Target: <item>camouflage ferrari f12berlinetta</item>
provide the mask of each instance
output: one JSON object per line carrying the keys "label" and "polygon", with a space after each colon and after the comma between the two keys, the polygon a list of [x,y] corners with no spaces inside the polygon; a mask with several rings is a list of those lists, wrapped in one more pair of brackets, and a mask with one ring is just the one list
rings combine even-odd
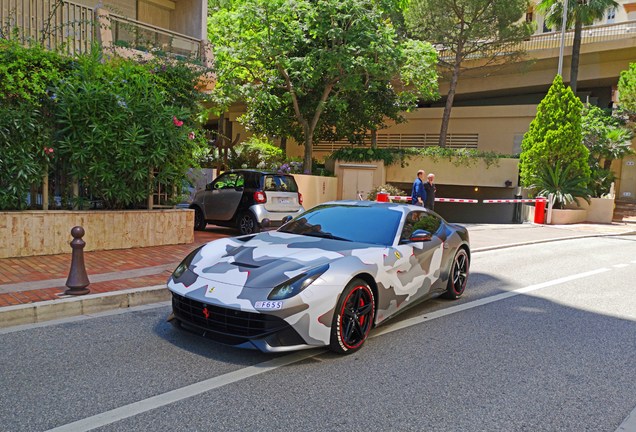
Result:
{"label": "camouflage ferrari f12berlinetta", "polygon": [[460,297],[466,287],[470,257],[468,233],[464,227],[449,223],[434,212],[413,205],[362,201],[334,201],[316,206],[286,223],[277,230],[213,241],[195,250],[187,256],[170,277],[168,287],[172,294],[173,313],[169,319],[177,325],[223,343],[243,348],[255,348],[269,353],[325,346],[339,353],[350,353],[359,349],[367,338],[371,329],[417,302],[440,295],[453,299]]}

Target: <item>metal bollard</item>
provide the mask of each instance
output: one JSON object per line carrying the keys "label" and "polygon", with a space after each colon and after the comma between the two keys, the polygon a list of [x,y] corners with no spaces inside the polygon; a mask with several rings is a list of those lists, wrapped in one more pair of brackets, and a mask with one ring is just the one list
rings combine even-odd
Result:
{"label": "metal bollard", "polygon": [[91,291],[87,287],[90,283],[85,268],[83,250],[85,246],[85,243],[82,239],[86,231],[80,226],[76,226],[70,231],[73,239],[70,243],[72,249],[72,256],[71,265],[68,278],[67,277],[66,285],[69,289],[65,291],[65,294],[70,295],[83,295],[88,293]]}

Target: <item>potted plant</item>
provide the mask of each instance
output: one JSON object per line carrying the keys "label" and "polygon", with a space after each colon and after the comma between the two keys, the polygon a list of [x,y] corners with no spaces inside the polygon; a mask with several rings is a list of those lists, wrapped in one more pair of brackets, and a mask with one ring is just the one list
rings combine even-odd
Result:
{"label": "potted plant", "polygon": [[580,207],[579,198],[583,198],[589,205],[591,192],[587,186],[588,178],[582,174],[571,173],[571,165],[563,167],[559,161],[555,166],[545,165],[534,178],[535,182],[530,187],[537,190],[537,196],[547,197],[552,199],[552,218],[550,223],[555,224],[560,224],[577,223],[585,221],[587,217],[587,211],[585,208],[566,208],[568,204],[576,203],[577,207]]}

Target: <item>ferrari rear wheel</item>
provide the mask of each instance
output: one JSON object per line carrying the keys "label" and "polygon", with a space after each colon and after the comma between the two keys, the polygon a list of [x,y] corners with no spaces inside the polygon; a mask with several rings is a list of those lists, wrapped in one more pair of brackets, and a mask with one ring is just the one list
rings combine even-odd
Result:
{"label": "ferrari rear wheel", "polygon": [[353,279],[346,287],[342,293],[337,304],[332,324],[331,332],[330,349],[335,352],[341,354],[350,354],[360,349],[366,340],[373,323],[375,311],[375,304],[373,292],[367,283],[360,279]]}
{"label": "ferrari rear wheel", "polygon": [[466,286],[469,269],[469,258],[465,249],[459,249],[454,258],[452,263],[447,286],[447,290],[444,294],[444,298],[457,299],[462,295]]}

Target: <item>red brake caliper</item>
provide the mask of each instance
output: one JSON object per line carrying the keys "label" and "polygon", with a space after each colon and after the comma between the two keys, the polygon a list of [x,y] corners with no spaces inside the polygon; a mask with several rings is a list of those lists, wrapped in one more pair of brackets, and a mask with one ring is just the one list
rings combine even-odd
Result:
{"label": "red brake caliper", "polygon": [[[359,306],[361,309],[364,305],[364,302],[362,297],[361,295],[359,302]],[[360,316],[359,319],[359,323],[362,327],[364,320],[365,316]]]}

